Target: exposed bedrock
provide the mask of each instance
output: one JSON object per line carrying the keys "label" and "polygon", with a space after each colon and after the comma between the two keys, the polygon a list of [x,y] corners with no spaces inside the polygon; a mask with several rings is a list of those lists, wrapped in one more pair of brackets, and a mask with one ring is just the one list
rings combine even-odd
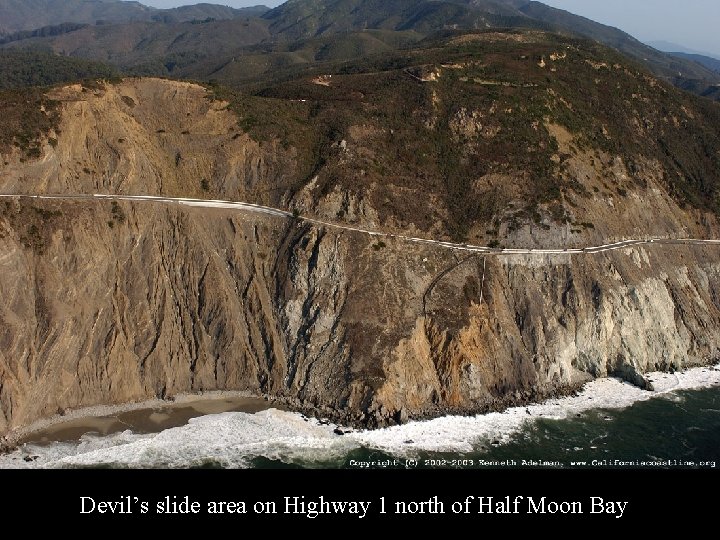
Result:
{"label": "exposed bedrock", "polygon": [[591,255],[468,256],[443,248],[369,236],[258,214],[150,203],[72,202],[13,199],[0,202],[0,432],[4,434],[66,410],[214,390],[245,390],[282,401],[295,408],[348,423],[378,425],[449,412],[482,411],[565,392],[590,379],[613,374],[644,386],[643,372],[707,363],[720,356],[720,301],[717,294],[720,272],[716,247],[653,245]]}

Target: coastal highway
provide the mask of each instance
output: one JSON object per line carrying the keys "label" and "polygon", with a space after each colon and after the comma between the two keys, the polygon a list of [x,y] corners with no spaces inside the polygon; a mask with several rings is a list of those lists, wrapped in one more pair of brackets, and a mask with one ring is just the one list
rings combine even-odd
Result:
{"label": "coastal highway", "polygon": [[511,256],[544,255],[568,255],[597,254],[605,252],[624,249],[640,245],[702,245],[720,246],[720,240],[708,239],[663,239],[659,238],[629,239],[603,245],[580,248],[506,249],[494,248],[427,239],[354,227],[303,216],[296,216],[292,213],[284,210],[250,203],[228,201],[141,195],[120,195],[98,194],[88,195],[70,194],[66,195],[0,194],[0,198],[13,199],[25,198],[34,199],[80,201],[99,201],[103,200],[175,205],[214,209],[222,209],[263,214],[283,219],[295,219],[325,227],[354,232],[380,238],[392,238],[414,243],[431,245],[451,250],[506,257]]}

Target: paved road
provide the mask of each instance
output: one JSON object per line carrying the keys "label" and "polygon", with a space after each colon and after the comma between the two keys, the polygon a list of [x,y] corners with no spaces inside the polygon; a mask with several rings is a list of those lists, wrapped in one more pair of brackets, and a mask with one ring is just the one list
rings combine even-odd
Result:
{"label": "paved road", "polygon": [[[533,249],[502,249],[432,240],[376,231],[300,216],[303,221],[332,228],[350,231],[377,237],[394,238],[414,243],[431,245],[453,250],[498,256],[557,255],[595,254],[627,248],[640,245],[707,245],[720,246],[720,240],[702,239],[662,239],[656,238],[630,239],[604,245],[581,248]],[[26,198],[60,200],[106,200],[155,203],[207,208],[216,208],[259,213],[286,219],[296,219],[291,212],[250,203],[229,201],[182,198],[173,198],[157,196],[109,195],[100,194],[88,195],[34,195],[0,194],[0,198]]]}

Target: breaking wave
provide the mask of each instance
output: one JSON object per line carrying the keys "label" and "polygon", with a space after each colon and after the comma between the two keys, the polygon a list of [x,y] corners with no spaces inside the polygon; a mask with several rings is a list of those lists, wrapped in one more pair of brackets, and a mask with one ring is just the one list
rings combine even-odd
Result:
{"label": "breaking wave", "polygon": [[648,376],[655,388],[651,393],[615,379],[602,379],[591,382],[578,395],[496,413],[467,417],[450,416],[371,431],[352,431],[339,435],[335,425],[322,423],[299,414],[272,409],[253,414],[236,412],[209,415],[191,419],[187,425],[151,434],[138,434],[127,431],[107,436],[86,434],[79,441],[45,444],[27,444],[8,455],[0,456],[0,468],[66,468],[89,467],[163,468],[213,467],[234,468],[253,467],[258,458],[303,467],[344,467],[350,454],[358,450],[378,452],[397,457],[412,457],[431,452],[463,454],[475,452],[489,443],[501,445],[540,419],[564,419],[597,409],[622,409],[653,398],[683,399],[676,391],[706,388],[720,385],[720,366],[698,368],[675,374],[653,373]]}

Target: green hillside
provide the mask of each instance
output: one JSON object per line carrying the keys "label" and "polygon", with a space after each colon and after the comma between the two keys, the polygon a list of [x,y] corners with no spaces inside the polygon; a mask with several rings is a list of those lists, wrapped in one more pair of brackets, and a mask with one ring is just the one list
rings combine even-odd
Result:
{"label": "green hillside", "polygon": [[0,89],[5,89],[38,86],[48,86],[87,79],[109,79],[118,77],[120,73],[116,68],[96,62],[73,58],[63,57],[40,51],[34,51],[0,50]]}
{"label": "green hillside", "polygon": [[[565,163],[579,155],[603,171],[611,171],[618,159],[631,171],[646,170],[650,163],[661,163],[669,191],[681,202],[720,212],[720,107],[658,83],[642,66],[629,64],[619,53],[587,41],[570,40],[551,34],[506,32],[453,35],[408,51],[330,67],[247,94],[216,89],[218,97],[229,98],[240,118],[240,126],[261,141],[279,140],[285,147],[296,147],[300,164],[295,186],[284,186],[293,194],[313,179],[318,199],[336,190],[356,198],[372,197],[372,207],[382,209],[381,217],[427,229],[434,221],[443,220],[445,230],[457,240],[492,241],[501,222],[512,224],[569,220],[563,197],[569,190],[587,197],[595,196],[580,177],[569,174]],[[601,187],[606,196],[624,196],[636,186],[632,177]],[[563,126],[573,140],[561,148],[553,126]]]}

